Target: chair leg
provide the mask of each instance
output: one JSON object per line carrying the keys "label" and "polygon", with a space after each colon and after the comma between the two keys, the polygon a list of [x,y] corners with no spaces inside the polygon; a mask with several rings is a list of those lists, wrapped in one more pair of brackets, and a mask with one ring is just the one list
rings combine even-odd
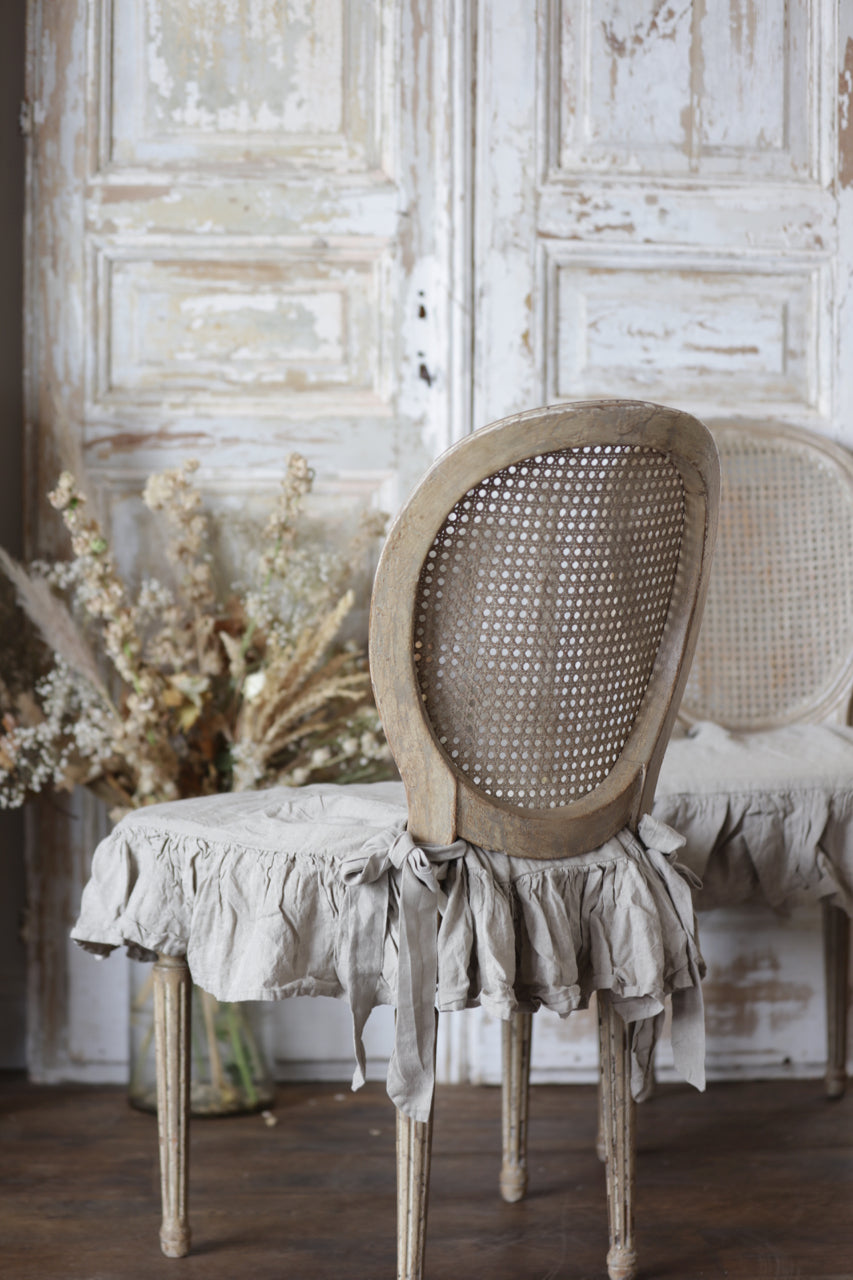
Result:
{"label": "chair leg", "polygon": [[633,1280],[637,1273],[637,1260],[634,1245],[633,1200],[635,1153],[634,1104],[630,1090],[630,1062],[628,1029],[613,1008],[609,992],[600,991],[597,998],[599,1022],[601,1082],[602,1092],[610,1246],[607,1258],[609,1280]]}
{"label": "chair leg", "polygon": [[188,1190],[188,1134],[190,1067],[190,1023],[191,979],[185,959],[161,955],[153,967],[153,984],[157,1079],[157,1108],[160,1156],[162,1215],[160,1238],[162,1252],[168,1257],[184,1257],[190,1250],[190,1233],[187,1208]]}
{"label": "chair leg", "polygon": [[848,991],[848,981],[850,946],[850,922],[846,913],[839,907],[823,903],[823,933],[828,1044],[825,1082],[827,1097],[840,1098],[845,1094],[846,1082]]}
{"label": "chair leg", "polygon": [[510,1203],[520,1201],[526,1193],[528,1180],[527,1161],[527,1128],[532,1029],[532,1013],[517,1013],[502,1023],[502,1162],[500,1177],[500,1188],[503,1199]]}
{"label": "chair leg", "polygon": [[607,1124],[605,1116],[605,1098],[603,1082],[603,1072],[600,1065],[597,1093],[598,1127],[596,1141],[596,1152],[599,1159],[603,1164],[607,1161],[606,1139],[605,1135]]}
{"label": "chair leg", "polygon": [[[600,1161],[604,1163],[607,1158],[605,1139],[606,1122],[605,1117],[605,1097],[600,1073],[597,1092],[598,1112],[598,1128],[596,1142],[596,1152]],[[638,1100],[645,1101],[654,1096],[656,1089],[656,1079],[653,1061],[649,1070],[648,1084]]]}
{"label": "chair leg", "polygon": [[397,1222],[398,1232],[397,1247],[398,1255],[397,1280],[421,1280],[424,1268],[433,1120],[432,1111],[428,1122],[417,1122],[397,1110]]}

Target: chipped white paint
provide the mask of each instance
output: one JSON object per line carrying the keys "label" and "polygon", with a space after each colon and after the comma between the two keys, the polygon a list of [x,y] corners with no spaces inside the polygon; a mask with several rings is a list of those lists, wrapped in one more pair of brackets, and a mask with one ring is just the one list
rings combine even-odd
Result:
{"label": "chipped white paint", "polygon": [[174,404],[186,410],[189,396],[195,409],[213,406],[245,416],[318,413],[385,415],[392,413],[394,381],[382,318],[394,310],[389,245],[365,240],[312,253],[278,246],[233,245],[230,241],[199,236],[187,247],[111,243],[94,247],[93,274],[100,305],[93,323],[96,364],[87,417],[93,425],[103,413],[123,409],[136,412],[143,401],[164,410]]}
{"label": "chipped white paint", "polygon": [[[367,503],[392,511],[438,451],[468,428],[468,400],[459,390],[460,352],[466,351],[468,232],[455,186],[466,165],[458,156],[468,77],[455,40],[468,28],[460,0],[245,0],[29,0],[30,166],[27,279],[30,549],[48,548],[53,524],[44,496],[55,477],[60,423],[84,452],[91,487],[129,574],[155,569],[159,553],[137,497],[148,471],[196,455],[227,574],[251,538],[236,515],[262,519],[290,449],[303,449],[319,475],[311,513],[318,526],[339,528],[344,507]],[[68,804],[47,807],[30,839],[32,922],[31,1068],[38,1078],[119,1076],[123,1073],[126,973],[120,959],[101,966],[80,964],[65,945],[100,818],[91,805],[75,803],[79,822],[67,821]],[[313,1007],[307,1031],[295,1012],[294,1035],[275,1030],[273,1052],[287,1060],[329,1058],[322,1005]],[[386,1054],[391,1032],[378,1021],[373,1056]],[[358,566],[365,598],[370,565]]]}
{"label": "chipped white paint", "polygon": [[[136,573],[156,558],[133,496],[149,470],[195,454],[214,517],[250,506],[261,516],[288,448],[301,446],[319,471],[318,519],[352,495],[392,510],[432,456],[469,427],[546,400],[605,394],[650,395],[713,419],[740,413],[794,420],[853,444],[853,17],[841,0],[695,0],[682,6],[654,0],[540,0],[524,5],[412,0],[29,0],[31,143],[27,282],[30,546],[50,543],[44,493],[55,476],[54,425],[65,420],[84,447],[99,501]],[[124,969],[69,962],[62,939],[74,911],[98,816],[51,809],[31,835],[32,953],[31,1061],[36,1075],[122,1076]],[[711,1010],[710,1064],[715,1072],[818,1071],[823,1048],[817,920],[807,916],[794,936],[763,915],[747,926],[725,915],[704,926],[718,1008]],[[349,1053],[343,1008],[277,1009],[272,1045],[283,1074],[343,1074]],[[541,1020],[535,1038],[534,1078],[591,1078],[597,1045],[591,1016]],[[497,1031],[482,1014],[442,1018],[438,1059],[442,1079],[493,1079],[499,1056]],[[763,984],[757,1024],[743,1022],[756,980]],[[391,1023],[378,1022],[371,1052],[381,1060]]]}
{"label": "chipped white paint", "polygon": [[[540,0],[532,12],[482,4],[479,29],[478,174],[478,284],[482,343],[476,382],[477,418],[492,418],[545,396],[654,394],[712,418],[737,411],[792,419],[853,440],[853,430],[836,409],[839,379],[846,376],[833,351],[839,303],[837,194],[835,189],[834,46],[835,7],[831,0],[780,0],[761,5],[739,0],[724,13],[701,0],[681,7],[662,3],[597,5]],[[703,327],[720,340],[703,343]]]}
{"label": "chipped white paint", "polygon": [[[540,402],[608,395],[636,396],[672,403],[712,421],[741,416],[794,421],[853,445],[853,132],[849,124],[853,68],[851,6],[828,0],[696,0],[682,5],[659,0],[540,0],[525,7],[479,2],[477,42],[475,421],[487,421]],[[719,912],[701,921],[709,963],[709,1067],[719,1074],[821,1073],[825,1049],[819,917],[808,913],[791,928],[758,911],[741,918]],[[541,1016],[534,1032],[534,1079],[592,1078],[597,1050],[593,1023],[580,1017],[563,1024]],[[483,1014],[470,1019],[461,1046],[473,1077],[495,1081],[500,1059],[498,1030]],[[836,55],[836,20],[843,15],[841,42]]]}
{"label": "chipped white paint", "polygon": [[617,383],[623,393],[661,401],[686,402],[716,418],[722,411],[801,418],[827,412],[825,372],[831,359],[832,317],[826,303],[829,265],[809,255],[786,254],[785,264],[747,261],[741,256],[663,248],[624,255],[621,265],[612,250],[574,244],[557,246],[547,242],[543,255],[544,291],[555,302],[547,320],[555,328],[546,334],[546,376],[549,399],[604,395]]}
{"label": "chipped white paint", "polygon": [[813,128],[832,26],[832,4],[806,0],[734,0],[726,6],[701,0],[689,4],[612,2],[605,7],[587,0],[569,4],[554,0],[547,7],[549,73],[561,91],[552,111],[557,127],[548,139],[558,166],[567,173],[590,168],[609,174],[753,178],[757,164],[762,175],[779,179],[815,177],[820,158],[815,145],[828,141]]}
{"label": "chipped white paint", "polygon": [[372,27],[374,5],[325,0],[305,4],[210,0],[189,5],[171,0],[116,0],[103,11],[112,31],[112,80],[122,91],[114,94],[112,157],[119,163],[150,159],[158,146],[173,160],[187,160],[207,141],[219,151],[234,144],[237,137],[254,140],[256,145],[280,148],[286,135],[346,137],[350,146],[358,143],[350,126],[367,104],[350,102],[346,87],[358,70],[351,59],[370,49],[365,37]]}

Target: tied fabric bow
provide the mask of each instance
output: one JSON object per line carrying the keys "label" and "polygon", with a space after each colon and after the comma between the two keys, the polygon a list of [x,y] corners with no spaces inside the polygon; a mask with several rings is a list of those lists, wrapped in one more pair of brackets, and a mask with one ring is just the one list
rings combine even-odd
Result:
{"label": "tied fabric bow", "polygon": [[[705,1089],[705,1040],[704,1007],[701,985],[704,963],[695,944],[695,916],[691,889],[700,890],[703,883],[693,870],[677,860],[677,854],[685,844],[685,838],[668,825],[647,814],[640,819],[637,840],[627,827],[616,836],[624,847],[640,864],[650,868],[663,883],[687,943],[687,959],[692,985],[673,992],[671,1038],[674,1065],[683,1078],[700,1090]],[[634,1059],[640,1063],[637,1077],[631,1080],[634,1097],[644,1097],[649,1088],[652,1054],[663,1025],[663,1012],[635,1027]]]}
{"label": "tied fabric bow", "polygon": [[432,1101],[434,1069],[438,918],[448,902],[441,886],[450,862],[462,857],[469,845],[461,839],[448,846],[417,845],[402,825],[378,833],[342,862],[341,875],[347,887],[336,948],[336,967],[349,997],[352,1014],[356,1068],[353,1078],[354,1090],[365,1082],[364,1026],[375,1001],[381,975],[387,916],[392,903],[390,871],[399,870],[398,976],[397,981],[395,1041],[387,1076],[387,1093],[401,1111],[418,1121],[428,1121]]}

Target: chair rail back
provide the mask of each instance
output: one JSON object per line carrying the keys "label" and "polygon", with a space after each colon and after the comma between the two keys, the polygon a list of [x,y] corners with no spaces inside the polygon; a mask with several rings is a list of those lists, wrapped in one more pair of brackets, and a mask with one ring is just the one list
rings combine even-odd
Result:
{"label": "chair rail back", "polygon": [[371,611],[371,666],[378,709],[407,790],[410,827],[417,838],[446,844],[458,835],[489,848],[535,857],[570,855],[595,847],[649,807],[665,741],[674,718],[707,581],[718,489],[717,455],[707,429],[684,413],[638,402],[604,401],[535,410],[484,428],[443,454],[407,503],[390,532],[377,573]]}
{"label": "chair rail back", "polygon": [[721,457],[722,479],[719,531],[707,605],[680,713],[686,721],[712,720],[732,730],[759,731],[796,723],[846,718],[853,689],[853,456],[829,441],[796,427],[760,424],[727,424],[714,430]]}

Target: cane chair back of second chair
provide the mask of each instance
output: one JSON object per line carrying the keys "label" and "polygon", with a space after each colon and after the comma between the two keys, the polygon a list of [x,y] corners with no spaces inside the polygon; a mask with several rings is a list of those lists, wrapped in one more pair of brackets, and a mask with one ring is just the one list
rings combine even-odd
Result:
{"label": "cane chair back of second chair", "polygon": [[846,719],[853,690],[853,456],[831,442],[795,427],[730,424],[715,431],[722,467],[722,496],[717,546],[706,610],[682,706],[682,715],[691,721],[708,720],[740,732],[762,731],[793,723]]}
{"label": "cane chair back of second chair", "polygon": [[[789,775],[793,769],[803,792],[822,778],[820,723],[848,724],[853,692],[853,455],[816,433],[781,424],[728,423],[713,430],[723,466],[719,532],[706,610],[680,713],[688,724],[710,720],[737,735],[738,749],[749,749],[751,759],[738,767],[738,790],[756,797],[757,809],[766,814],[787,812],[791,804]],[[827,992],[827,1093],[837,1097],[844,1092],[846,1076],[849,945],[849,920],[844,910],[822,900]],[[693,838],[689,823],[669,812],[670,777],[667,769],[660,804],[661,817],[681,822],[690,855]],[[703,759],[697,766],[701,795],[716,788],[714,767]],[[816,726],[798,738],[796,747],[774,736],[795,726]],[[774,847],[773,857],[795,866],[803,850]],[[692,745],[674,742],[673,763]],[[702,833],[697,845],[704,849],[708,838]],[[781,760],[782,778],[773,781]],[[741,832],[740,845],[749,844]]]}
{"label": "cane chair back of second chair", "polygon": [[714,446],[705,428],[685,413],[641,402],[604,401],[534,410],[483,428],[448,451],[425,477],[389,534],[375,582],[371,615],[371,667],[379,713],[407,790],[411,829],[420,839],[449,844],[457,835],[486,848],[539,859],[578,854],[599,846],[625,824],[633,826],[648,808],[695,644],[713,548],[718,469]]}

